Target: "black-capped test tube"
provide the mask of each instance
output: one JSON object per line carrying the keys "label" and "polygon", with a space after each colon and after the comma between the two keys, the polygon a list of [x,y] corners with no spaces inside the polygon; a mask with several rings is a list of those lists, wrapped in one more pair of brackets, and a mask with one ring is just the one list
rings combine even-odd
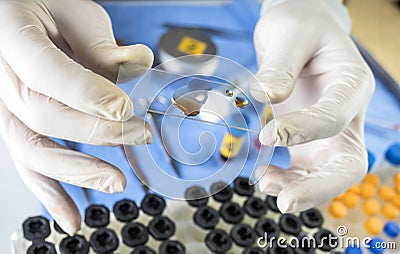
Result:
{"label": "black-capped test tube", "polygon": [[101,254],[105,254],[112,253],[118,249],[119,243],[119,239],[117,235],[114,230],[106,228],[99,228],[92,233],[90,237],[90,245],[92,249],[95,253]]}
{"label": "black-capped test tube", "polygon": [[157,249],[160,244],[161,241],[164,241],[169,239],[174,235],[176,228],[175,224],[172,220],[165,216],[157,216],[159,217],[155,217],[148,223],[150,224],[146,227],[151,237],[149,241],[148,245]]}
{"label": "black-capped test tube", "polygon": [[32,242],[37,242],[39,241],[43,242],[50,236],[51,232],[50,224],[48,219],[42,216],[33,216],[35,217],[30,217],[25,220],[22,225],[22,231],[24,239],[23,245],[23,249],[26,250],[32,245]]}
{"label": "black-capped test tube", "polygon": [[323,225],[324,219],[320,211],[314,208],[312,208],[307,210],[300,213],[300,218],[303,224],[303,231],[308,233],[310,234],[314,234]]}
{"label": "black-capped test tube", "polygon": [[233,190],[231,186],[225,182],[221,181],[220,181],[213,183],[210,188],[210,193],[212,194],[212,198],[210,200],[209,206],[210,206],[216,210],[220,210],[219,209],[222,204],[231,200],[233,196]]}
{"label": "black-capped test tube", "polygon": [[231,238],[233,243],[231,251],[234,253],[240,253],[245,250],[243,249],[251,246],[255,243],[256,239],[256,235],[253,229],[250,225],[242,223],[240,223],[233,226],[230,232],[230,236]]}
{"label": "black-capped test tube", "polygon": [[261,199],[257,197],[251,196],[245,202],[243,206],[243,210],[245,211],[245,218],[244,222],[253,226],[257,219],[258,219],[265,216],[267,212],[267,204]]}
{"label": "black-capped test tube", "polygon": [[166,207],[166,203],[163,197],[160,196],[156,194],[146,194],[141,203],[140,207],[143,213],[139,218],[139,222],[143,223],[145,225],[154,217],[162,215]]}
{"label": "black-capped test tube", "polygon": [[51,232],[49,220],[46,218],[42,216],[33,216],[35,217],[30,217],[24,221],[22,226],[23,228],[23,235],[26,240],[31,241],[44,240],[49,236]]}
{"label": "black-capped test tube", "polygon": [[190,206],[196,208],[207,205],[209,199],[208,194],[204,188],[199,186],[191,186],[193,187],[189,187],[185,192],[184,196]]}
{"label": "black-capped test tube", "polygon": [[159,254],[185,254],[186,252],[185,246],[180,242],[175,240],[165,240],[167,241],[163,241],[159,247]]}
{"label": "black-capped test tube", "polygon": [[147,246],[139,246],[135,248],[130,254],[156,254],[156,251],[155,251],[151,248]]}
{"label": "black-capped test tube", "polygon": [[82,227],[81,232],[85,237],[89,238],[93,232],[97,229],[105,227],[109,225],[110,221],[110,212],[108,208],[106,206],[102,205],[93,204],[89,206],[88,206],[85,211],[85,217],[84,219],[85,225]]}
{"label": "black-capped test tube", "polygon": [[33,242],[31,246],[27,249],[26,253],[29,254],[57,254],[56,249],[53,243],[42,241],[38,240],[38,241]]}
{"label": "black-capped test tube", "polygon": [[190,232],[185,232],[183,233],[190,234],[192,239],[197,241],[199,242],[203,242],[208,231],[214,229],[217,225],[219,222],[220,218],[219,214],[216,210],[211,207],[207,206],[201,206],[194,214],[193,218],[194,224],[197,226],[188,228],[192,231]]}
{"label": "black-capped test tube", "polygon": [[90,248],[89,244],[83,235],[75,235],[73,236],[68,236],[62,239],[59,245],[59,249],[61,254],[88,254],[89,252],[89,248]]}
{"label": "black-capped test tube", "polygon": [[124,225],[121,231],[121,235],[120,237],[122,240],[122,244],[121,242],[118,249],[118,253],[128,253],[132,251],[134,247],[145,245],[148,242],[149,236],[147,228],[142,224],[138,222],[129,222]]}
{"label": "black-capped test tube", "polygon": [[239,204],[232,202],[225,202],[221,207],[219,211],[220,216],[222,219],[219,224],[218,227],[223,229],[229,232],[232,226],[232,224],[236,224],[241,223],[244,217],[244,212],[242,208]]}
{"label": "black-capped test tube", "polygon": [[175,232],[175,226],[174,222],[167,217],[165,216],[159,216],[154,218],[150,221],[148,226],[148,230],[151,236],[156,240],[162,241],[165,240],[169,239]]}
{"label": "black-capped test tube", "polygon": [[126,223],[130,222],[138,218],[139,214],[139,209],[135,202],[132,200],[127,199],[123,199],[115,203],[113,207],[112,223],[111,228],[113,228],[116,232],[120,232],[122,228],[125,224]]}
{"label": "black-capped test tube", "polygon": [[232,241],[230,237],[227,232],[221,229],[214,229],[207,234],[205,240],[205,244],[209,250],[213,253],[225,253],[229,251],[231,249],[232,245]]}
{"label": "black-capped test tube", "polygon": [[281,236],[286,238],[289,242],[293,237],[298,237],[302,231],[302,222],[300,218],[292,214],[282,214],[279,219],[279,225],[281,232]]}

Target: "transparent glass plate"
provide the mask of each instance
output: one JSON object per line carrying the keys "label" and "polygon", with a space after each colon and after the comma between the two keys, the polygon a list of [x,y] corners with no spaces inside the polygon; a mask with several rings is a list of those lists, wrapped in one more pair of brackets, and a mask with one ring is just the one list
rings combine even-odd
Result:
{"label": "transparent glass plate", "polygon": [[[133,79],[134,73],[130,73],[124,65],[120,71],[117,84],[123,89],[130,92],[130,98],[133,102],[135,115],[144,118],[152,127],[154,136],[152,144],[137,146],[124,145],[124,149],[132,169],[141,181],[153,191],[167,197],[178,199],[184,199],[184,193],[187,188],[196,185],[209,189],[211,183],[221,180],[229,184],[239,175],[249,177],[251,184],[255,184],[271,160],[274,148],[261,145],[258,140],[258,134],[268,121],[274,118],[269,102],[261,104],[251,96],[249,90],[250,85],[259,85],[252,73],[239,64],[226,58],[215,56],[210,56],[216,58],[210,68],[187,68],[173,72],[165,71],[165,65],[172,66],[182,66],[182,62],[189,64],[197,57],[209,58],[208,54],[207,55],[186,56],[171,60],[152,69],[138,79]],[[124,130],[124,137],[131,134]]]}

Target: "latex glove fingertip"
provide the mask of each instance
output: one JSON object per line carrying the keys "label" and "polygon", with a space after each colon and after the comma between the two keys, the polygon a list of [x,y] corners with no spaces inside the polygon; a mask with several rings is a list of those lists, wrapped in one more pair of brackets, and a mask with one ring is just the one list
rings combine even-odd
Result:
{"label": "latex glove fingertip", "polygon": [[261,143],[262,144],[266,146],[274,146],[277,140],[276,139],[276,134],[275,121],[271,121],[263,128],[259,135],[259,140]]}
{"label": "latex glove fingertip", "polygon": [[109,176],[104,176],[106,177],[105,181],[100,181],[100,185],[98,186],[98,190],[103,192],[110,193],[123,192],[126,186],[126,179],[122,172],[112,172],[114,173],[107,175]]}

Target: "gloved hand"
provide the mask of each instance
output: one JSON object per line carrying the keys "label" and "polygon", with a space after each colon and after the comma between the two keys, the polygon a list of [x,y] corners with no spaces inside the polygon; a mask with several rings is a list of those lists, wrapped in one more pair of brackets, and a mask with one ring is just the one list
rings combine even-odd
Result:
{"label": "gloved hand", "polygon": [[322,203],[338,195],[360,180],[365,175],[367,168],[367,155],[364,143],[364,120],[368,102],[374,90],[374,77],[349,36],[350,22],[347,12],[338,0],[284,0],[282,1],[266,1],[259,21],[256,27],[254,39],[258,57],[259,70],[256,76],[262,86],[256,84],[251,87],[251,93],[258,101],[266,101],[266,93],[273,104],[277,118],[268,124],[260,133],[260,140],[264,145],[288,146],[291,157],[291,166],[288,171],[271,165],[259,182],[260,189],[268,194],[276,196],[279,209],[285,213],[305,210]]}
{"label": "gloved hand", "polygon": [[[109,17],[100,6],[90,0],[35,0],[17,1],[5,0],[0,2],[0,129],[21,178],[44,205],[59,224],[70,235],[74,234],[80,226],[81,219],[77,207],[58,181],[64,182],[105,192],[122,192],[127,181],[119,169],[97,158],[68,149],[51,140],[47,136],[96,145],[144,144],[152,141],[152,131],[143,119],[133,117],[133,106],[128,96],[114,84],[121,64],[123,72],[139,74],[145,72],[153,63],[153,53],[144,45],[118,47],[115,42]],[[122,137],[122,123],[124,127],[124,141]]]}

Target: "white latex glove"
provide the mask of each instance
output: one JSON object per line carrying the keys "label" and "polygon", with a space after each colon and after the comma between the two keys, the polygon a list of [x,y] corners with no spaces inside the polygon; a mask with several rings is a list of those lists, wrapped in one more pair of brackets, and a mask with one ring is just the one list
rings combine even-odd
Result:
{"label": "white latex glove", "polygon": [[[101,6],[89,0],[31,0],[21,1],[1,0],[0,8],[0,130],[14,160],[17,169],[22,179],[44,205],[64,230],[71,235],[79,229],[81,220],[77,207],[58,181],[106,192],[122,192],[127,181],[119,169],[97,158],[68,149],[50,140],[47,136],[96,145],[144,144],[152,141],[151,128],[141,119],[133,117],[133,106],[128,96],[111,81],[115,81],[120,65],[125,72],[133,72],[138,75],[147,70],[153,62],[152,52],[144,45],[118,47],[115,42],[109,17]],[[122,140],[122,124],[124,124],[124,140]]]}
{"label": "white latex glove", "polygon": [[293,212],[305,210],[322,203],[338,195],[360,180],[365,175],[367,168],[367,157],[364,141],[363,127],[367,105],[374,89],[374,79],[372,73],[348,35],[350,23],[346,11],[338,0],[287,0],[285,1],[267,1],[255,31],[255,44],[260,68],[257,77],[263,87],[255,85],[251,87],[251,93],[258,100],[265,101],[265,93],[270,98],[278,117],[267,125],[260,133],[260,142],[266,145],[288,146],[291,156],[291,168],[287,171],[270,165],[259,184],[262,191],[277,197],[278,208],[283,212]]}

